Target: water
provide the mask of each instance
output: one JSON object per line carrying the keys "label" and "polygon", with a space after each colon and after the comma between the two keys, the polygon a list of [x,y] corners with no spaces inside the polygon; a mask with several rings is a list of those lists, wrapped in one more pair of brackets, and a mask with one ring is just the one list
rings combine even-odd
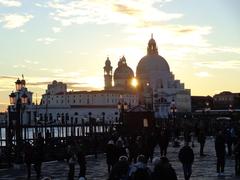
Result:
{"label": "water", "polygon": [[[22,128],[22,135],[23,139],[28,140],[32,140],[36,138],[38,133],[40,132],[45,139],[46,135],[47,130],[48,131],[51,133],[51,137],[61,137],[63,138],[67,136],[85,136],[90,133],[90,127],[88,126],[74,126],[70,127],[68,126],[48,127],[50,126],[46,127],[39,126],[37,127]],[[1,127],[0,130],[0,146],[6,146],[6,128]],[[100,133],[103,132],[103,127],[101,126],[95,126],[97,127],[92,127],[92,132]],[[16,139],[15,135],[13,138],[14,142]]]}

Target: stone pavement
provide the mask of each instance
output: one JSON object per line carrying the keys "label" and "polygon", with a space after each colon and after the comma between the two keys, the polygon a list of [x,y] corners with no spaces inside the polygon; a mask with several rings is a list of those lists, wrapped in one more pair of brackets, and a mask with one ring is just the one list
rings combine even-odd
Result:
{"label": "stone pavement", "polygon": [[[216,168],[216,161],[214,145],[214,138],[209,137],[206,142],[204,151],[207,156],[201,157],[199,155],[199,144],[196,142],[194,147],[195,159],[193,166],[193,171],[191,179],[194,180],[204,180],[231,179],[233,180],[240,179],[234,176],[234,160],[230,158],[226,159],[225,173],[225,177],[217,177]],[[87,176],[86,176],[88,180],[106,180],[108,176],[106,163],[105,154],[100,154],[96,160],[93,156],[87,156]],[[52,161],[54,162],[47,162],[43,163],[42,170],[42,175],[51,177],[55,180],[66,180],[68,173],[68,164],[65,162]],[[26,171],[23,166],[21,169],[0,169],[0,180],[21,180],[26,179]],[[168,157],[178,176],[178,179],[183,180],[183,174],[182,167],[178,159],[178,153],[180,148],[173,148],[171,144],[168,150],[167,158]],[[160,148],[156,147],[154,156],[159,156],[159,149]],[[77,180],[77,176],[80,168],[76,165],[76,172],[75,170],[76,180]],[[35,179],[35,173],[32,169],[32,179]],[[152,164],[149,162],[149,165],[152,169]],[[181,146],[184,144],[181,142]]]}

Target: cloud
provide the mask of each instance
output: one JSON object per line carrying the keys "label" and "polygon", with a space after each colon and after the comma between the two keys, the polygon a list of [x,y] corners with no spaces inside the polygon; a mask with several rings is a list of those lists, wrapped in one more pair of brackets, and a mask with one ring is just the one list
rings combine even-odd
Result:
{"label": "cloud", "polygon": [[13,7],[18,7],[22,5],[22,3],[20,1],[16,0],[0,0],[0,6]]}
{"label": "cloud", "polygon": [[64,26],[69,26],[75,24],[84,24],[88,23],[101,24],[115,24],[124,25],[122,31],[129,34],[128,39],[131,40],[143,41],[143,34],[148,35],[152,33],[161,35],[161,44],[182,45],[201,47],[206,47],[210,46],[209,42],[204,38],[212,32],[212,27],[208,26],[185,25],[171,24],[169,21],[184,17],[182,13],[168,13],[159,8],[163,4],[170,2],[170,0],[151,0],[147,1],[143,0],[130,0],[126,1],[122,0],[117,2],[113,0],[103,1],[105,0],[97,0],[89,1],[85,0],[79,1],[59,1],[53,0],[46,4],[53,9],[50,16],[55,20],[59,22]]}
{"label": "cloud", "polygon": [[27,85],[30,86],[45,86],[51,83],[51,81],[46,81],[44,82],[27,82]]}
{"label": "cloud", "polygon": [[194,74],[196,75],[195,76],[202,78],[206,78],[212,76],[207,72],[198,72]]}
{"label": "cloud", "polygon": [[25,60],[23,61],[28,64],[32,64],[36,65],[40,63],[37,61]]}
{"label": "cloud", "polygon": [[26,68],[26,65],[20,64],[22,65],[15,64],[17,65],[13,65],[13,68]]}
{"label": "cloud", "polygon": [[[117,3],[113,0],[106,1],[102,0],[86,1],[88,0],[76,1],[67,1],[69,2],[51,0],[47,5],[55,11],[50,13],[51,17],[55,20],[60,22],[64,26],[68,26],[74,24],[94,23],[97,24],[107,24],[111,23],[118,24],[134,25],[142,21],[156,20],[157,21],[167,21],[178,18],[182,17],[182,14],[178,13],[168,13],[161,11],[155,7],[155,1],[150,0],[148,1],[141,0],[135,1],[136,0],[120,1]],[[164,3],[167,1],[159,1],[158,2]]]}
{"label": "cloud", "polygon": [[57,33],[61,32],[61,28],[59,27],[52,27],[52,31],[55,33]]}
{"label": "cloud", "polygon": [[114,4],[113,7],[114,5],[114,10],[117,12],[125,14],[132,16],[133,15],[139,14],[142,12],[138,9],[133,8],[126,6],[128,5],[118,4]]}
{"label": "cloud", "polygon": [[40,42],[46,45],[49,45],[55,41],[56,39],[48,37],[44,37],[46,38],[39,38],[35,41]]}
{"label": "cloud", "polygon": [[[157,41],[158,45],[172,45],[177,46],[181,45],[188,46],[194,46],[194,48],[199,47],[209,47],[210,43],[206,40],[205,36],[210,34],[212,32],[212,28],[208,26],[204,27],[196,26],[188,26],[180,25],[168,24],[156,23],[155,25],[153,21],[150,27],[141,24],[146,22],[142,22],[136,27],[129,27],[125,29],[125,32],[129,33],[128,39],[131,41],[140,41],[140,42],[144,40],[147,41],[149,40],[149,36],[152,32],[154,35],[154,39]],[[159,41],[157,40],[160,39]]]}
{"label": "cloud", "polygon": [[[81,73],[79,72],[63,72],[59,74],[55,74],[54,76],[60,78],[64,78],[65,79],[77,77],[81,76]],[[83,70],[82,71],[83,73]]]}
{"label": "cloud", "polygon": [[0,16],[0,22],[4,23],[3,27],[9,29],[14,29],[19,27],[23,27],[22,26],[33,18],[33,15],[27,14],[22,15],[18,14],[3,14],[1,15]]}
{"label": "cloud", "polygon": [[218,60],[220,61],[207,61],[197,62],[193,63],[193,66],[198,67],[202,67],[212,69],[240,69],[240,60],[220,60],[222,61]]}
{"label": "cloud", "polygon": [[4,79],[15,80],[18,78],[14,76],[6,76],[2,75],[4,76],[0,76],[0,79]]}

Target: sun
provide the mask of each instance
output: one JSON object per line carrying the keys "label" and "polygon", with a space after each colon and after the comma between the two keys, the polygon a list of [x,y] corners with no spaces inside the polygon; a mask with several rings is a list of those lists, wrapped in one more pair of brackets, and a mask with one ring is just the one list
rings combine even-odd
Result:
{"label": "sun", "polygon": [[138,85],[138,82],[136,78],[132,78],[131,83],[131,84],[135,89]]}

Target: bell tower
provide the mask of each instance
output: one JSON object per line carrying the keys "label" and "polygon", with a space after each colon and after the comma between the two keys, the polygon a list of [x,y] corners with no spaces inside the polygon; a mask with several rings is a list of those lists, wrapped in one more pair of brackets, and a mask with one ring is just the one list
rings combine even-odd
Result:
{"label": "bell tower", "polygon": [[105,65],[103,69],[104,69],[104,77],[105,85],[104,89],[107,90],[112,88],[112,68],[111,63],[109,59],[109,58],[108,56],[106,62],[105,60]]}

